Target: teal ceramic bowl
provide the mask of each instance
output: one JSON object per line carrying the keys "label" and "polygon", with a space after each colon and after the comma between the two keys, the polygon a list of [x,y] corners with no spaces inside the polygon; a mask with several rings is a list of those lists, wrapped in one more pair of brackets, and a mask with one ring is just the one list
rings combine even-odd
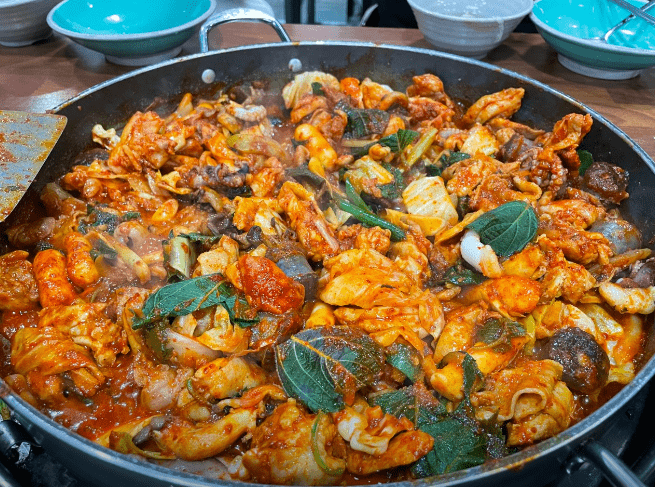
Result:
{"label": "teal ceramic bowl", "polygon": [[[575,72],[592,77],[606,79],[627,79],[638,75],[642,70],[655,66],[655,26],[639,18],[630,21],[612,35],[607,43],[591,38],[599,37],[630,15],[628,11],[606,0],[540,0],[535,3],[530,16],[536,27],[547,43],[558,52],[558,59],[563,66]],[[632,0],[631,2],[639,8],[647,2]],[[648,12],[655,15],[655,7]]]}
{"label": "teal ceramic bowl", "polygon": [[214,11],[216,4],[214,0],[65,0],[52,8],[47,17],[47,22],[54,31],[68,37],[81,45],[104,54],[108,61],[118,64],[136,66],[152,64],[176,56],[181,50],[181,46],[196,32],[200,25]]}

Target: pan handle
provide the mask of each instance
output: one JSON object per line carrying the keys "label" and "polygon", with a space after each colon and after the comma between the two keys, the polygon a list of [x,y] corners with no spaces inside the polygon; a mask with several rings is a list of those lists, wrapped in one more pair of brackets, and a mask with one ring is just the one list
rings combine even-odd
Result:
{"label": "pan handle", "polygon": [[267,23],[273,27],[283,42],[291,42],[290,38],[282,26],[273,16],[255,9],[243,8],[235,8],[222,11],[212,15],[202,25],[199,32],[200,52],[209,52],[208,37],[209,31],[214,27],[221,24],[238,21],[245,22],[251,22],[253,21]]}
{"label": "pan handle", "polygon": [[577,451],[572,463],[579,465],[587,461],[591,463],[598,468],[608,482],[615,487],[647,487],[638,476],[634,474],[624,462],[614,455],[612,451],[599,443],[592,440],[582,445],[580,449]]}

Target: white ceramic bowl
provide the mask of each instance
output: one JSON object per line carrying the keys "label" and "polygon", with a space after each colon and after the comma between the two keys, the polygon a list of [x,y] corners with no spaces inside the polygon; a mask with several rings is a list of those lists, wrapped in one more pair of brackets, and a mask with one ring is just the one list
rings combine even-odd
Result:
{"label": "white ceramic bowl", "polygon": [[[613,34],[606,43],[590,39],[602,35],[629,15],[628,11],[605,0],[538,0],[530,16],[536,27],[545,40],[558,54],[558,61],[569,70],[591,77],[612,80],[628,79],[639,75],[644,69],[655,66],[655,27],[640,19],[634,19]],[[643,5],[646,1],[640,0],[635,5]],[[655,8],[648,13],[653,14]]]}
{"label": "white ceramic bowl", "polygon": [[29,45],[37,41],[48,38],[53,32],[46,22],[46,18],[49,11],[59,0],[0,0],[0,44],[4,46],[17,47]]}
{"label": "white ceramic bowl", "polygon": [[529,14],[533,6],[533,0],[407,0],[413,11],[419,28],[427,41],[442,51],[479,59],[483,58],[488,52],[502,43],[513,31],[522,19]]}

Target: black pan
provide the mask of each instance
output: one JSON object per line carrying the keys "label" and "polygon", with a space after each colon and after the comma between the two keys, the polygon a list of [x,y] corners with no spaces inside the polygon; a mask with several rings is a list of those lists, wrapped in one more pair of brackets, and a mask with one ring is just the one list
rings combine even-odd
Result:
{"label": "black pan", "polygon": [[[210,94],[231,85],[266,79],[279,89],[294,76],[289,66],[330,72],[338,76],[368,77],[403,91],[415,74],[434,73],[443,80],[446,92],[453,97],[471,103],[483,95],[511,87],[524,87],[526,92],[521,109],[513,118],[519,122],[548,130],[563,116],[572,112],[591,114],[595,123],[580,148],[591,151],[596,160],[606,160],[622,166],[630,173],[629,199],[622,207],[623,216],[639,225],[646,243],[653,240],[655,229],[651,198],[655,182],[655,164],[644,151],[619,129],[594,110],[534,80],[482,62],[424,49],[346,42],[299,43],[284,42],[231,49],[188,56],[138,70],[89,89],[54,110],[68,118],[68,124],[61,138],[20,207],[10,218],[10,224],[23,220],[30,214],[30,203],[38,200],[38,192],[48,182],[62,175],[74,164],[76,156],[91,145],[91,128],[101,122],[105,128],[124,124],[133,112],[155,106],[164,109],[174,107],[185,92]],[[594,413],[557,436],[502,459],[469,469],[437,477],[393,484],[397,487],[430,485],[459,486],[501,485],[506,486],[543,485],[565,474],[564,466],[573,463],[576,457],[602,459],[604,454],[597,443],[588,441],[611,426],[613,419],[648,382],[655,372],[655,340],[651,322],[643,366],[634,380]],[[111,487],[124,485],[152,487],[230,485],[239,486],[244,484],[214,480],[189,473],[183,473],[105,449],[73,433],[46,417],[13,394],[6,384],[0,381],[0,394],[20,421],[43,447],[79,477],[92,480],[94,485]],[[627,473],[622,486],[644,485]],[[209,26],[200,32],[205,36]]]}

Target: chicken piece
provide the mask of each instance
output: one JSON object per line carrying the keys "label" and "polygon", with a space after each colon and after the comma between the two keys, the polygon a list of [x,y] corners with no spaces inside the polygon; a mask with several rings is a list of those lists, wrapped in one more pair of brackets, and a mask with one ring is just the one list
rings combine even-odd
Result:
{"label": "chicken piece", "polygon": [[448,193],[455,194],[460,197],[470,195],[476,187],[482,182],[484,178],[498,171],[501,163],[492,157],[481,154],[476,154],[475,156],[456,163],[446,168],[442,173],[442,177],[447,181],[446,186]]}
{"label": "chicken piece", "polygon": [[370,109],[371,108],[378,108],[383,98],[394,91],[388,86],[377,83],[366,77],[360,84],[360,90],[362,94],[362,101],[364,108]]}
{"label": "chicken piece", "polygon": [[266,384],[269,380],[265,371],[249,359],[236,356],[217,359],[198,369],[189,382],[189,386],[193,389],[194,396],[209,402],[237,396],[242,391]]}
{"label": "chicken piece", "polygon": [[209,251],[201,253],[197,259],[197,264],[191,276],[195,277],[217,273],[224,274],[229,266],[237,262],[239,251],[238,243],[224,234],[217,244],[213,246]]}
{"label": "chicken piece", "polygon": [[406,91],[409,97],[416,97],[416,96],[432,98],[442,103],[453,110],[456,107],[454,103],[445,92],[443,82],[438,76],[429,73],[412,77],[413,84],[408,87]]}
{"label": "chicken piece", "polygon": [[251,335],[251,331],[231,322],[228,311],[223,306],[217,306],[215,310],[210,309],[205,312],[194,313],[199,316],[188,315],[188,320],[196,323],[192,326],[193,332],[187,334],[190,336],[195,336],[197,341],[210,349],[227,353],[233,353],[240,352],[248,348],[249,339]]}
{"label": "chicken piece", "polygon": [[251,171],[252,177],[247,177],[247,184],[251,187],[254,197],[272,197],[276,188],[283,178],[284,174],[284,167],[278,158],[274,157],[269,157],[262,163],[257,164]]}
{"label": "chicken piece", "polygon": [[649,314],[655,311],[655,286],[651,286],[647,288],[624,288],[614,283],[608,282],[604,282],[599,285],[599,292],[605,301],[616,310],[621,313],[640,314]]}
{"label": "chicken piece", "polygon": [[126,335],[121,326],[111,321],[103,314],[107,305],[103,303],[80,303],[67,306],[63,305],[49,307],[42,310],[39,315],[39,327],[50,327],[55,328],[69,337],[75,343],[86,347],[91,350],[96,361],[102,367],[111,366],[115,361],[117,355],[129,353]]}
{"label": "chicken piece", "polygon": [[37,253],[33,262],[33,270],[38,289],[40,302],[43,307],[71,304],[70,303],[77,298],[77,294],[73,286],[68,279],[66,263],[66,259],[62,253],[54,249],[47,249]]}
{"label": "chicken piece", "polygon": [[566,155],[575,152],[583,138],[591,129],[593,122],[592,116],[588,114],[582,115],[583,114],[570,113],[557,122],[556,122],[551,133],[547,135],[543,145],[543,152],[540,158],[546,159],[550,159],[552,154],[556,152],[568,162],[573,162],[571,169],[578,169],[580,161],[577,155]]}
{"label": "chicken piece", "polygon": [[384,470],[404,465],[412,464],[430,452],[434,445],[434,438],[430,435],[422,431],[409,431],[398,434],[391,440],[387,449],[384,453],[378,456],[371,455],[348,448],[347,461],[347,470],[356,475],[367,475]]}
{"label": "chicken piece", "polygon": [[506,317],[512,317],[522,316],[534,310],[538,303],[541,293],[541,287],[540,283],[528,278],[517,276],[503,276],[498,278],[490,279],[480,284],[474,286],[464,294],[464,302],[471,303],[481,299],[487,303],[494,309]]}
{"label": "chicken piece", "polygon": [[544,214],[548,214],[551,219],[559,223],[569,225],[579,229],[586,229],[598,220],[604,218],[606,211],[602,206],[594,205],[579,199],[568,199],[564,200],[559,200],[551,202],[545,205],[538,205],[537,210],[539,215]]}
{"label": "chicken piece", "polygon": [[[308,414],[296,404],[294,400],[290,399],[276,408],[255,430],[251,443],[251,448],[242,456],[242,463],[249,473],[254,482],[270,484],[291,485],[338,485],[345,468],[345,446],[329,415],[322,413],[318,416]],[[321,466],[316,461],[322,461]]]}
{"label": "chicken piece", "polygon": [[313,92],[312,84],[318,83],[322,86],[326,86],[334,89],[339,90],[341,86],[337,78],[330,74],[316,71],[304,72],[295,76],[293,81],[286,84],[282,91],[282,95],[286,109],[294,109],[298,103],[304,96]]}
{"label": "chicken piece", "polygon": [[175,420],[169,423],[161,431],[153,431],[152,435],[160,448],[166,452],[173,452],[175,456],[184,460],[194,461],[214,457],[228,448],[243,435],[254,431],[256,426],[257,413],[254,409],[235,409],[217,421],[209,422],[202,422],[195,425],[187,421]]}
{"label": "chicken piece", "polygon": [[414,304],[410,291],[413,286],[412,280],[389,259],[375,251],[370,249],[362,250],[355,249],[344,252],[324,262],[325,269],[329,272],[329,280],[319,294],[322,301],[331,305],[340,306],[354,305],[362,308],[369,309],[375,306]]}
{"label": "chicken piece", "polygon": [[553,219],[548,214],[541,214],[539,221],[539,227],[538,234],[547,237],[553,244],[561,249],[565,257],[569,260],[583,265],[587,265],[596,262],[603,264],[607,264],[612,253],[609,242],[603,234],[599,233],[582,230]]}
{"label": "chicken piece", "polygon": [[291,226],[297,234],[299,241],[308,253],[308,257],[315,261],[320,261],[335,255],[340,251],[339,243],[312,195],[299,184],[288,181],[282,186],[278,195],[278,202],[290,221]]}
{"label": "chicken piece", "polygon": [[246,232],[250,230],[253,226],[259,226],[264,234],[269,235],[283,235],[287,228],[279,214],[280,209],[277,200],[273,199],[252,197],[248,198],[237,197],[233,200],[236,205],[236,210],[233,217],[233,224],[240,230]]}
{"label": "chicken piece", "polygon": [[360,87],[360,83],[358,79],[351,77],[345,77],[340,82],[340,88],[341,92],[349,96],[352,103],[354,107],[359,108],[363,108],[362,99],[362,95]]}
{"label": "chicken piece", "polygon": [[471,127],[474,123],[484,124],[494,118],[500,117],[505,118],[509,118],[520,109],[522,99],[525,93],[524,88],[508,88],[498,92],[482,96],[482,97],[469,107],[462,119],[462,123]]}
{"label": "chicken piece", "polygon": [[551,241],[547,238],[542,236],[538,238],[538,243],[545,254],[546,262],[545,269],[545,273],[542,280],[542,296],[540,302],[547,303],[557,298],[562,297],[573,303],[580,301],[584,296],[586,292],[596,286],[596,280],[590,272],[582,265],[566,260],[563,252]]}
{"label": "chicken piece", "polygon": [[546,255],[539,245],[531,243],[526,246],[522,251],[514,254],[502,263],[503,273],[506,275],[515,275],[535,279],[540,279],[546,271]]}
{"label": "chicken piece", "polygon": [[114,172],[119,173],[132,170],[140,172],[145,168],[158,169],[166,163],[174,152],[175,142],[161,132],[166,123],[154,112],[150,111],[145,113],[137,112],[133,115],[123,129],[119,142],[111,150],[107,164]]}
{"label": "chicken piece", "polygon": [[319,110],[327,110],[328,106],[326,98],[323,96],[319,96],[307,93],[301,97],[296,103],[290,114],[290,120],[292,124],[297,124],[303,120],[307,116]]}
{"label": "chicken piece", "polygon": [[477,302],[467,306],[459,307],[449,311],[445,315],[445,325],[434,347],[433,359],[438,365],[444,357],[450,353],[470,348],[475,342],[475,331],[477,327],[482,325],[488,318],[493,317],[493,314],[489,313],[485,302]]}
{"label": "chicken piece", "polygon": [[228,269],[227,274],[231,281],[238,289],[243,290],[251,308],[277,314],[283,314],[291,310],[300,308],[304,302],[305,290],[303,285],[289,277],[272,261],[266,258],[246,254],[239,259],[236,264]]}
{"label": "chicken piece", "polygon": [[142,405],[152,411],[164,410],[173,406],[176,402],[180,394],[186,387],[186,383],[191,377],[193,372],[192,369],[184,367],[175,368],[168,365],[155,363],[147,359],[141,354],[137,354],[133,369],[134,381],[141,389],[139,397]]}
{"label": "chicken piece", "polygon": [[371,249],[376,251],[383,255],[387,253],[391,245],[390,237],[391,233],[389,229],[383,229],[379,227],[364,227],[360,224],[356,224],[341,227],[337,233],[337,237],[341,244],[342,251],[354,248],[362,250],[365,249]]}
{"label": "chicken piece", "polygon": [[294,139],[305,146],[309,152],[310,158],[308,165],[309,169],[320,176],[324,176],[326,171],[333,171],[337,169],[337,164],[338,156],[336,152],[318,128],[310,124],[302,124],[297,126],[294,132]]}
{"label": "chicken piece", "polygon": [[344,440],[348,442],[351,449],[372,455],[379,456],[386,452],[389,446],[389,441],[401,431],[413,431],[414,425],[408,418],[397,418],[389,414],[385,414],[379,406],[371,407],[362,399],[358,399],[352,407],[347,406],[342,410],[332,415],[333,420],[337,427],[339,433]]}
{"label": "chicken piece", "polygon": [[0,275],[2,275],[2,279],[0,279],[0,310],[16,311],[29,309],[35,307],[39,300],[39,294],[36,280],[33,273],[32,264],[27,260],[29,253],[25,251],[18,250],[0,256]]}
{"label": "chicken piece", "polygon": [[489,211],[507,202],[519,200],[524,201],[529,203],[537,198],[531,193],[525,193],[513,184],[513,178],[507,175],[499,174],[492,174],[483,178],[481,182],[473,191],[470,196],[469,207],[472,210],[478,210]]}
{"label": "chicken piece", "polygon": [[[28,375],[28,382],[54,375],[67,374],[73,381],[80,394],[87,397],[93,396],[105,380],[105,376],[101,372],[86,348],[75,343],[59,330],[53,327],[39,327],[35,328],[24,328],[17,331],[12,341],[11,362],[15,370],[22,375]],[[56,400],[61,398],[47,397],[40,396],[45,400]]]}
{"label": "chicken piece", "polygon": [[397,267],[407,274],[418,286],[422,288],[424,283],[430,276],[430,270],[428,258],[425,252],[422,251],[413,239],[410,233],[410,237],[400,242],[396,242],[391,245],[389,256]]}
{"label": "chicken piece", "polygon": [[88,287],[97,282],[100,277],[90,252],[93,248],[90,242],[83,235],[78,232],[71,232],[65,236],[64,242],[66,253],[66,262],[68,275],[72,283],[79,287],[84,288]]}
{"label": "chicken piece", "polygon": [[[382,304],[366,309],[343,306],[334,310],[334,315],[341,324],[360,327],[368,333],[384,332],[393,329],[397,329],[416,334],[420,338],[431,336],[435,339],[439,337],[444,325],[444,320],[442,306],[435,294],[427,290],[421,293],[416,292],[408,296],[400,296],[396,301],[401,298],[405,302],[392,306]],[[379,302],[392,304],[394,301],[383,299]]]}
{"label": "chicken piece", "polygon": [[414,123],[425,121],[429,121],[431,127],[440,128],[445,124],[452,121],[455,115],[455,111],[446,105],[434,99],[426,97],[411,97],[407,107],[410,117]]}

